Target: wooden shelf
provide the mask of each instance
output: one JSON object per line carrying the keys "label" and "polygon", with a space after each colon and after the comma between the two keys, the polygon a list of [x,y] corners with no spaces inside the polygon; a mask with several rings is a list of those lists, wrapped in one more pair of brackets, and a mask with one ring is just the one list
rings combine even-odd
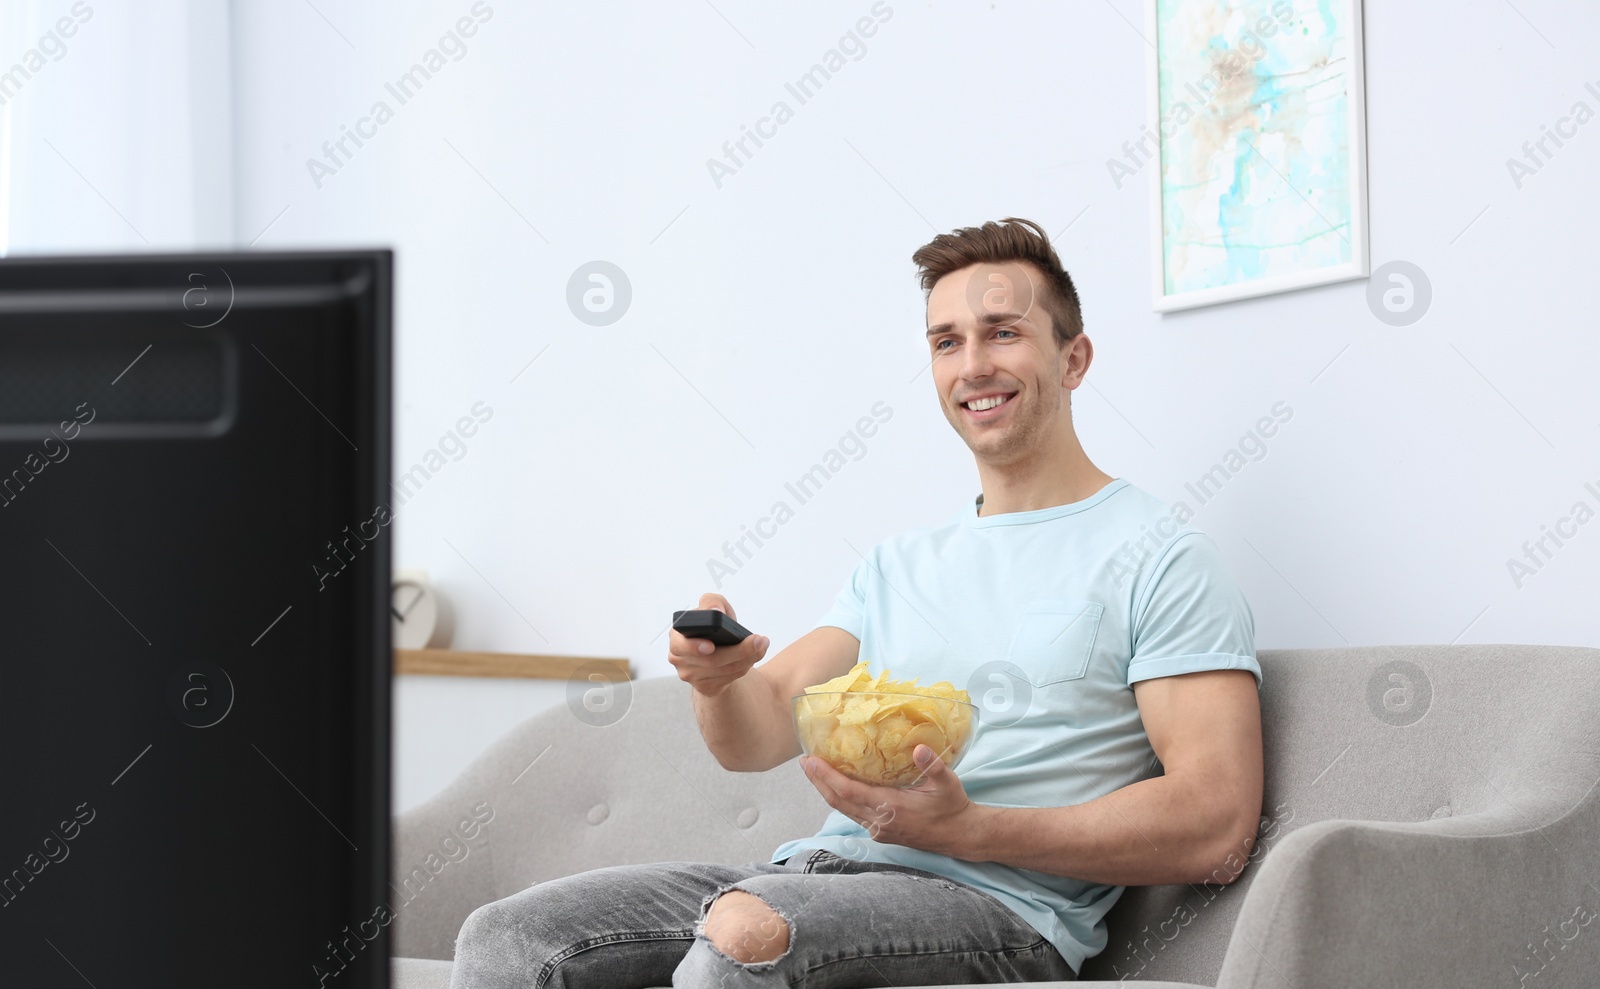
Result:
{"label": "wooden shelf", "polygon": [[395,649],[394,674],[405,674],[552,679],[568,680],[586,666],[593,666],[606,680],[616,682],[633,678],[628,659],[466,651],[443,649]]}

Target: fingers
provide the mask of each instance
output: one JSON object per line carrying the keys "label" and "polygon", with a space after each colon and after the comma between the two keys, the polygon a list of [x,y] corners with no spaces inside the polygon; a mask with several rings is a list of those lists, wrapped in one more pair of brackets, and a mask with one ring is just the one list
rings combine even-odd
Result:
{"label": "fingers", "polygon": [[770,639],[763,635],[752,634],[735,647],[744,651],[745,656],[752,665],[763,658],[770,643]]}
{"label": "fingers", "polygon": [[[748,673],[749,669],[764,657],[770,642],[769,637],[752,634],[734,645],[719,647],[709,639],[688,637],[675,629],[670,628],[668,658],[677,671],[680,678],[706,693],[714,692]],[[699,599],[697,610],[716,610],[736,619],[732,605],[721,594],[705,593]]]}
{"label": "fingers", "polygon": [[708,640],[700,639],[690,639],[675,629],[669,629],[669,657],[680,657],[685,658],[699,654],[698,645]]}
{"label": "fingers", "polygon": [[738,619],[731,605],[723,595],[708,592],[701,595],[698,605],[696,610],[720,610],[731,618]]}
{"label": "fingers", "polygon": [[726,660],[723,655],[719,655],[712,641],[702,638],[690,638],[675,630],[671,630],[668,659],[682,671],[685,667],[694,669],[707,670],[723,666]]}
{"label": "fingers", "polygon": [[740,676],[726,671],[696,671],[688,674],[680,669],[680,678],[687,682],[698,691],[707,696],[713,696],[740,678]]}

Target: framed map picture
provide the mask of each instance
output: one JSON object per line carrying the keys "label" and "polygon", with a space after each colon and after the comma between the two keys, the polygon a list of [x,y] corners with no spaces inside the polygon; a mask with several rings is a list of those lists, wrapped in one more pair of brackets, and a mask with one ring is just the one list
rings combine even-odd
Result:
{"label": "framed map picture", "polygon": [[1165,312],[1367,276],[1368,264],[1361,0],[1145,0],[1153,42],[1149,55],[1148,126],[1142,143],[1157,160],[1151,174],[1154,310]]}

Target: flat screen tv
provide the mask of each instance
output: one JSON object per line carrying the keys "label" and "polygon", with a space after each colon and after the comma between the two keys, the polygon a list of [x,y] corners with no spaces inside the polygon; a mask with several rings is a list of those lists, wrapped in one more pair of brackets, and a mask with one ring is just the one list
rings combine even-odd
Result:
{"label": "flat screen tv", "polygon": [[0,259],[0,791],[0,984],[20,986],[387,986],[388,938],[390,627],[391,252],[367,251]]}

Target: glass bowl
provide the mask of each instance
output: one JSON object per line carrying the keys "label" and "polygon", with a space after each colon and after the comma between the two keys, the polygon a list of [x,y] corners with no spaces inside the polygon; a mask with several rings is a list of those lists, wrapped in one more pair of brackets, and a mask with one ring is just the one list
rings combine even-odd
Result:
{"label": "glass bowl", "polygon": [[912,759],[916,744],[926,744],[952,769],[960,760],[972,739],[978,709],[973,704],[955,699],[894,692],[849,691],[804,693],[792,699],[793,722],[804,754],[821,758],[845,776],[868,784],[904,787],[915,785],[922,779],[922,771]]}

